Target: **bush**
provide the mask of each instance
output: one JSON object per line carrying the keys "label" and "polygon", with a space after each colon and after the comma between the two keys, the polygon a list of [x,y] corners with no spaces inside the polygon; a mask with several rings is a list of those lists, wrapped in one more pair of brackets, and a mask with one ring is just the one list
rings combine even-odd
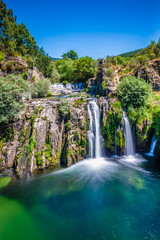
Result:
{"label": "bush", "polygon": [[113,77],[113,68],[108,68],[106,71],[107,76],[109,77]]}
{"label": "bush", "polygon": [[149,97],[151,93],[151,86],[144,81],[143,79],[139,79],[135,77],[131,76],[123,79],[122,80],[118,86],[118,95],[119,99],[124,107],[133,106],[134,108],[138,108],[145,105],[149,99]]}
{"label": "bush", "polygon": [[12,75],[8,75],[8,76],[4,78],[2,76],[0,79],[0,123],[7,123],[13,119],[22,108],[23,106],[22,97],[24,93],[28,91],[28,83],[20,76]]}
{"label": "bush", "polygon": [[34,83],[32,89],[31,88],[32,97],[34,98],[38,98],[36,97],[41,98],[46,97],[48,95],[50,88],[50,84],[51,84],[49,80],[47,79],[43,79],[39,80],[40,81]]}
{"label": "bush", "polygon": [[59,81],[60,79],[60,75],[56,67],[55,66],[54,64],[53,66],[53,70],[51,78],[51,83],[55,83]]}
{"label": "bush", "polygon": [[0,64],[4,59],[4,53],[0,51]]}
{"label": "bush", "polygon": [[68,101],[64,100],[62,100],[58,107],[59,109],[60,115],[63,117],[65,117],[69,114],[70,110],[70,106]]}
{"label": "bush", "polygon": [[13,62],[7,62],[6,68],[8,72],[11,72],[13,69]]}
{"label": "bush", "polygon": [[28,79],[28,72],[26,72],[22,74],[23,79],[26,80]]}
{"label": "bush", "polygon": [[4,64],[1,68],[2,72],[5,72],[7,69],[5,65]]}

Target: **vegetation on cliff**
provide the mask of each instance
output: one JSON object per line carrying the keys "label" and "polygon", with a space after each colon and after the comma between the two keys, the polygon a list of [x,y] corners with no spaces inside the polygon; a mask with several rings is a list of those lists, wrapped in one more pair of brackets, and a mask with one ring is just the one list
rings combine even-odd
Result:
{"label": "vegetation on cliff", "polygon": [[23,105],[23,103],[22,98],[25,92],[28,91],[29,86],[27,82],[20,76],[12,75],[8,75],[6,78],[0,77],[0,123],[6,124],[14,118],[18,112],[22,109]]}
{"label": "vegetation on cliff", "polygon": [[47,55],[43,49],[44,48],[39,48],[34,38],[26,27],[24,23],[22,23],[18,24],[16,21],[16,17],[15,17],[12,9],[7,9],[6,4],[1,0],[0,3],[0,52],[1,50],[0,57],[0,62],[2,62],[4,55],[7,56],[21,56],[25,59],[29,66],[29,67],[33,67],[36,66],[39,71],[42,72],[45,77],[51,77],[52,73],[52,64],[51,66],[52,59]]}

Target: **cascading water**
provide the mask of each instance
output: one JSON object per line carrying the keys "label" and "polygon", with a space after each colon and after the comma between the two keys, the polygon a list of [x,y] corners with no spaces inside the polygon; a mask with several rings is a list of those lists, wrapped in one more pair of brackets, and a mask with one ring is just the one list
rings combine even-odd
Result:
{"label": "cascading water", "polygon": [[90,121],[88,134],[89,142],[90,157],[93,158],[93,157],[98,158],[102,157],[101,156],[100,138],[100,120],[99,107],[98,107],[96,99],[93,99],[89,102],[88,107],[88,113],[89,119]]}
{"label": "cascading water", "polygon": [[145,155],[152,156],[154,156],[154,153],[157,142],[157,138],[156,140],[155,135],[153,135],[151,143],[150,152]]}
{"label": "cascading water", "polygon": [[90,108],[90,104],[89,103],[87,107],[88,109],[88,114],[90,122],[89,123],[88,139],[89,141],[89,153],[91,158],[93,158],[93,153],[94,139],[93,124],[93,118],[92,113]]}
{"label": "cascading water", "polygon": [[125,129],[125,155],[129,156],[130,155],[134,155],[134,148],[133,139],[132,132],[130,124],[129,119],[127,116],[126,112],[123,112],[123,117]]}

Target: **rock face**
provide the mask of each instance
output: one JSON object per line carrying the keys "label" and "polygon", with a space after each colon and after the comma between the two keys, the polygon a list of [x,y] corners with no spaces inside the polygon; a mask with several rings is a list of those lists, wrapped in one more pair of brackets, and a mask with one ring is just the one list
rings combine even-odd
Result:
{"label": "rock face", "polygon": [[52,166],[58,166],[62,165],[69,166],[87,157],[88,153],[88,140],[87,135],[88,125],[87,100],[80,103],[78,98],[74,99],[72,98],[68,100],[70,108],[68,113],[65,117],[60,115],[59,107],[62,101],[56,101],[44,99],[42,100],[33,100],[26,103],[25,108],[20,114],[18,119],[13,124],[14,133],[12,139],[5,142],[1,142],[0,147],[0,165],[1,169],[9,168],[13,168],[19,177],[24,177],[29,173],[31,173],[37,170]]}
{"label": "rock face", "polygon": [[35,81],[37,81],[43,78],[44,78],[42,74],[38,71],[36,67],[32,68],[34,69],[29,69],[28,72],[28,77],[27,81],[31,83]]}
{"label": "rock face", "polygon": [[105,61],[106,60],[102,59],[100,61],[99,59],[98,66],[96,76],[95,78],[92,78],[88,80],[88,88],[90,89],[89,92],[90,93],[95,95],[106,96],[111,93],[115,93],[119,82],[119,71],[116,69],[114,69],[110,68],[108,72],[108,68],[106,66]]}
{"label": "rock face", "polygon": [[36,67],[31,68],[26,61],[26,60],[19,56],[15,57],[11,56],[5,56],[4,62],[0,64],[0,76],[4,77],[8,75],[9,74],[13,74],[19,72],[21,74],[25,73],[26,75],[28,72],[28,77],[27,81],[31,83],[32,83],[41,79],[42,78],[44,78],[42,74],[38,71]]}
{"label": "rock face", "polygon": [[147,82],[151,83],[152,88],[155,90],[160,90],[160,59],[155,59],[155,60],[148,62],[150,63],[146,66],[148,67],[142,67],[138,68],[135,74],[137,77],[145,79]]}
{"label": "rock face", "polygon": [[160,88],[160,59],[156,59],[151,61],[147,64],[144,66],[134,66],[136,67],[130,69],[126,69],[125,67],[117,65],[108,65],[107,61],[103,59],[100,59],[98,63],[97,72],[96,77],[88,80],[88,88],[90,88],[89,92],[93,94],[102,96],[106,96],[110,94],[115,94],[117,89],[117,85],[119,84],[121,78],[123,78],[131,75],[140,78],[144,79],[146,82],[150,83],[153,89],[159,92]]}

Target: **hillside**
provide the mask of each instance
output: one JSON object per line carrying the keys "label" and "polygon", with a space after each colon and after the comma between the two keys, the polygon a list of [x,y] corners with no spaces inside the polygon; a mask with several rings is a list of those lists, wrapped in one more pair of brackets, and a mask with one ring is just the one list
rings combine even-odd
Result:
{"label": "hillside", "polygon": [[123,53],[117,56],[126,57],[132,57],[141,51],[143,49],[140,49],[132,51],[124,53]]}

